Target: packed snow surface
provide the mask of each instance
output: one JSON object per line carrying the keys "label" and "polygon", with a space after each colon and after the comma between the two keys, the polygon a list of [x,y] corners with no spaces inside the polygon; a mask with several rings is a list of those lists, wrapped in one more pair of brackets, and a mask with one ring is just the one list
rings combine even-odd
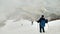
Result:
{"label": "packed snow surface", "polygon": [[39,22],[38,24],[35,20],[33,25],[32,26],[31,21],[20,19],[22,20],[14,22],[14,20],[8,20],[4,23],[6,24],[4,26],[1,22],[2,25],[0,25],[1,26],[0,29],[0,34],[60,34],[60,20],[57,20],[53,21],[47,23],[49,24],[46,24],[45,28],[46,32],[44,33],[40,33],[39,30]]}

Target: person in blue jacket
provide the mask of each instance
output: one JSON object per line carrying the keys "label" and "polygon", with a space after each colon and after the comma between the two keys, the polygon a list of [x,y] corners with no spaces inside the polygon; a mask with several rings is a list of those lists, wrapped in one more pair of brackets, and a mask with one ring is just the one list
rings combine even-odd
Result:
{"label": "person in blue jacket", "polygon": [[47,23],[49,21],[43,17],[45,16],[43,14],[40,19],[37,21],[39,24],[40,28],[40,32],[42,32],[42,29],[44,33],[45,31],[44,26],[45,28],[45,23]]}

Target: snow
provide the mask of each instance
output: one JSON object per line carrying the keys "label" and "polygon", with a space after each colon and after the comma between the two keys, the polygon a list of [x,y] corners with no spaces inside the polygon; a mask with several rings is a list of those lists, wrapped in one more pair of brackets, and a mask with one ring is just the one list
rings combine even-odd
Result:
{"label": "snow", "polygon": [[60,20],[58,20],[52,21],[47,24],[46,24],[45,28],[46,32],[44,33],[40,33],[39,30],[39,25],[35,20],[33,25],[32,26],[31,21],[25,20],[22,19],[22,20],[14,22],[14,20],[8,20],[6,21],[4,26],[0,27],[0,34],[59,34],[60,32],[60,22],[59,24]]}
{"label": "snow", "polygon": [[[47,17],[50,20],[50,19],[58,17],[57,18],[60,18],[60,0],[0,0],[0,34],[40,34],[40,32],[39,32],[39,24],[36,22],[36,20],[38,20],[40,18],[40,15],[44,14],[46,18]],[[60,28],[59,27],[60,27],[60,23],[59,22],[60,22],[60,20],[52,21],[47,24],[46,24],[45,29],[46,30],[46,33],[44,33],[44,34],[59,34],[60,33]],[[32,26],[31,21],[34,21],[34,24]],[[24,19],[27,19],[27,20],[24,20]],[[29,22],[28,20],[30,20]],[[35,20],[35,21],[34,20]],[[43,33],[42,33],[43,34]]]}
{"label": "snow", "polygon": [[[0,0],[0,22],[1,22],[8,19],[14,19],[18,20],[22,18],[30,20],[32,21],[33,20],[38,20],[40,16],[40,15],[44,14],[46,17],[51,18],[57,18],[55,17],[59,18],[60,14],[60,0]],[[28,18],[26,18],[26,17],[27,17]]]}

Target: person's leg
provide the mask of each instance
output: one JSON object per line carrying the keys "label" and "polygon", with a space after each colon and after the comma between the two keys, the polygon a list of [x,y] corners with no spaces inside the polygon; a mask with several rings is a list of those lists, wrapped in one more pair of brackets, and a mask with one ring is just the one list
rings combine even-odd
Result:
{"label": "person's leg", "polygon": [[40,34],[42,31],[42,27],[40,25]]}
{"label": "person's leg", "polygon": [[45,32],[44,26],[42,29],[43,29],[43,32]]}

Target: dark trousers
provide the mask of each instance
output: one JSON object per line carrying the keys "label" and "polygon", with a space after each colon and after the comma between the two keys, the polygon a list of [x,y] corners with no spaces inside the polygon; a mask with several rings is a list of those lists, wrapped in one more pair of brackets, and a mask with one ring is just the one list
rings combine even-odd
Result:
{"label": "dark trousers", "polygon": [[43,32],[41,31],[45,32],[44,27],[41,27],[40,25],[40,32]]}

